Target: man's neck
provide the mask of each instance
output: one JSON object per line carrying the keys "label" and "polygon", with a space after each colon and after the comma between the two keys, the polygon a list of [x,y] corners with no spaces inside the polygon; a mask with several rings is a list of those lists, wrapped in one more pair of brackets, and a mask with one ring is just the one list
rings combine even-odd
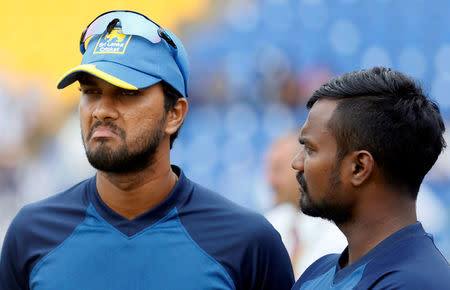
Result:
{"label": "man's neck", "polygon": [[177,175],[171,170],[169,159],[165,158],[156,159],[151,166],[139,172],[131,173],[117,174],[99,171],[97,175],[96,184],[100,197],[106,205],[118,214],[130,220],[151,209],[163,201],[171,192],[177,181]]}
{"label": "man's neck", "polygon": [[415,208],[415,201],[408,198],[401,198],[402,200],[393,201],[388,198],[383,202],[375,202],[367,206],[362,206],[354,212],[355,214],[351,221],[338,226],[348,240],[348,256],[347,263],[340,267],[345,267],[353,263],[366,254],[381,242],[391,235],[405,227],[417,222],[417,218]]}

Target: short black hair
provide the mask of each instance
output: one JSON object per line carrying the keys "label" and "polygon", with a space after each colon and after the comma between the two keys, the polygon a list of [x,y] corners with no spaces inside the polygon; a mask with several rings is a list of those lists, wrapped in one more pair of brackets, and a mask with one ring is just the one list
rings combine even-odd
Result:
{"label": "short black hair", "polygon": [[420,85],[411,78],[399,72],[383,67],[375,67],[371,69],[351,72],[330,80],[313,93],[307,104],[308,110],[320,99],[340,100],[329,121],[328,126],[337,143],[337,158],[340,162],[349,152],[360,150],[366,150],[371,153],[376,163],[382,171],[387,183],[402,187],[406,186],[412,198],[416,200],[420,185],[424,177],[434,164],[446,144],[443,136],[445,126],[437,104],[425,96]]}
{"label": "short black hair", "polygon": [[[179,98],[183,98],[182,94],[176,90],[176,89],[166,82],[165,81],[161,81],[162,86],[164,95],[164,103],[165,111],[167,112],[173,109]],[[170,149],[172,149],[173,144],[178,135],[181,128],[181,125],[176,132],[171,135],[170,136]]]}

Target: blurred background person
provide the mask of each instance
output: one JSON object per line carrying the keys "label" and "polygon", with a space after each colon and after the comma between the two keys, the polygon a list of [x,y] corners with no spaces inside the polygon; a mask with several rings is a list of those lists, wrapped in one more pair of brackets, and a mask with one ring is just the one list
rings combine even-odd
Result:
{"label": "blurred background person", "polygon": [[295,170],[292,169],[291,164],[293,159],[298,152],[300,145],[298,142],[298,133],[290,132],[277,139],[269,148],[267,155],[267,179],[273,191],[275,206],[266,213],[266,217],[279,232],[291,258],[294,272],[297,279],[309,265],[317,259],[326,254],[331,252],[340,253],[345,247],[347,243],[343,234],[332,224],[323,220],[310,217],[301,213],[299,207],[299,194],[298,183],[295,176]]}

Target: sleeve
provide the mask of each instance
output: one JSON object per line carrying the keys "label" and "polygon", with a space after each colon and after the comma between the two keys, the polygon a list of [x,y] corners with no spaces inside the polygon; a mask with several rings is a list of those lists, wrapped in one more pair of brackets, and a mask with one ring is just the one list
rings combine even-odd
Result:
{"label": "sleeve", "polygon": [[20,265],[20,261],[24,261],[20,256],[24,249],[21,249],[20,242],[20,223],[17,215],[11,224],[6,234],[2,248],[0,259],[0,290],[5,290],[28,289],[28,278]]}
{"label": "sleeve", "polygon": [[242,269],[246,274],[242,275],[248,278],[244,282],[245,289],[274,289],[278,290],[291,289],[294,283],[294,277],[292,265],[286,249],[278,232],[264,219],[261,227],[255,232],[253,232],[253,243],[250,243],[245,256]]}

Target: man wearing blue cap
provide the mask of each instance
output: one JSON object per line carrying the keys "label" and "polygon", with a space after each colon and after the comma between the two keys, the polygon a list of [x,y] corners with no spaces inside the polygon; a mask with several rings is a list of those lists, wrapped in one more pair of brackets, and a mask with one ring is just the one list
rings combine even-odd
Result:
{"label": "man wearing blue cap", "polygon": [[170,165],[170,149],[187,112],[187,85],[189,68],[186,53],[180,40],[172,33],[162,28],[141,14],[129,11],[111,11],[96,18],[83,32],[79,47],[83,55],[82,64],[67,72],[59,81],[58,88],[63,88],[78,80],[82,94],[79,107],[82,137],[88,160],[98,171],[96,175],[53,197],[24,207],[13,220],[4,242],[0,263],[0,289],[290,289],[293,283],[293,276],[289,258],[278,234],[263,217],[242,208],[189,180],[178,167]]}

